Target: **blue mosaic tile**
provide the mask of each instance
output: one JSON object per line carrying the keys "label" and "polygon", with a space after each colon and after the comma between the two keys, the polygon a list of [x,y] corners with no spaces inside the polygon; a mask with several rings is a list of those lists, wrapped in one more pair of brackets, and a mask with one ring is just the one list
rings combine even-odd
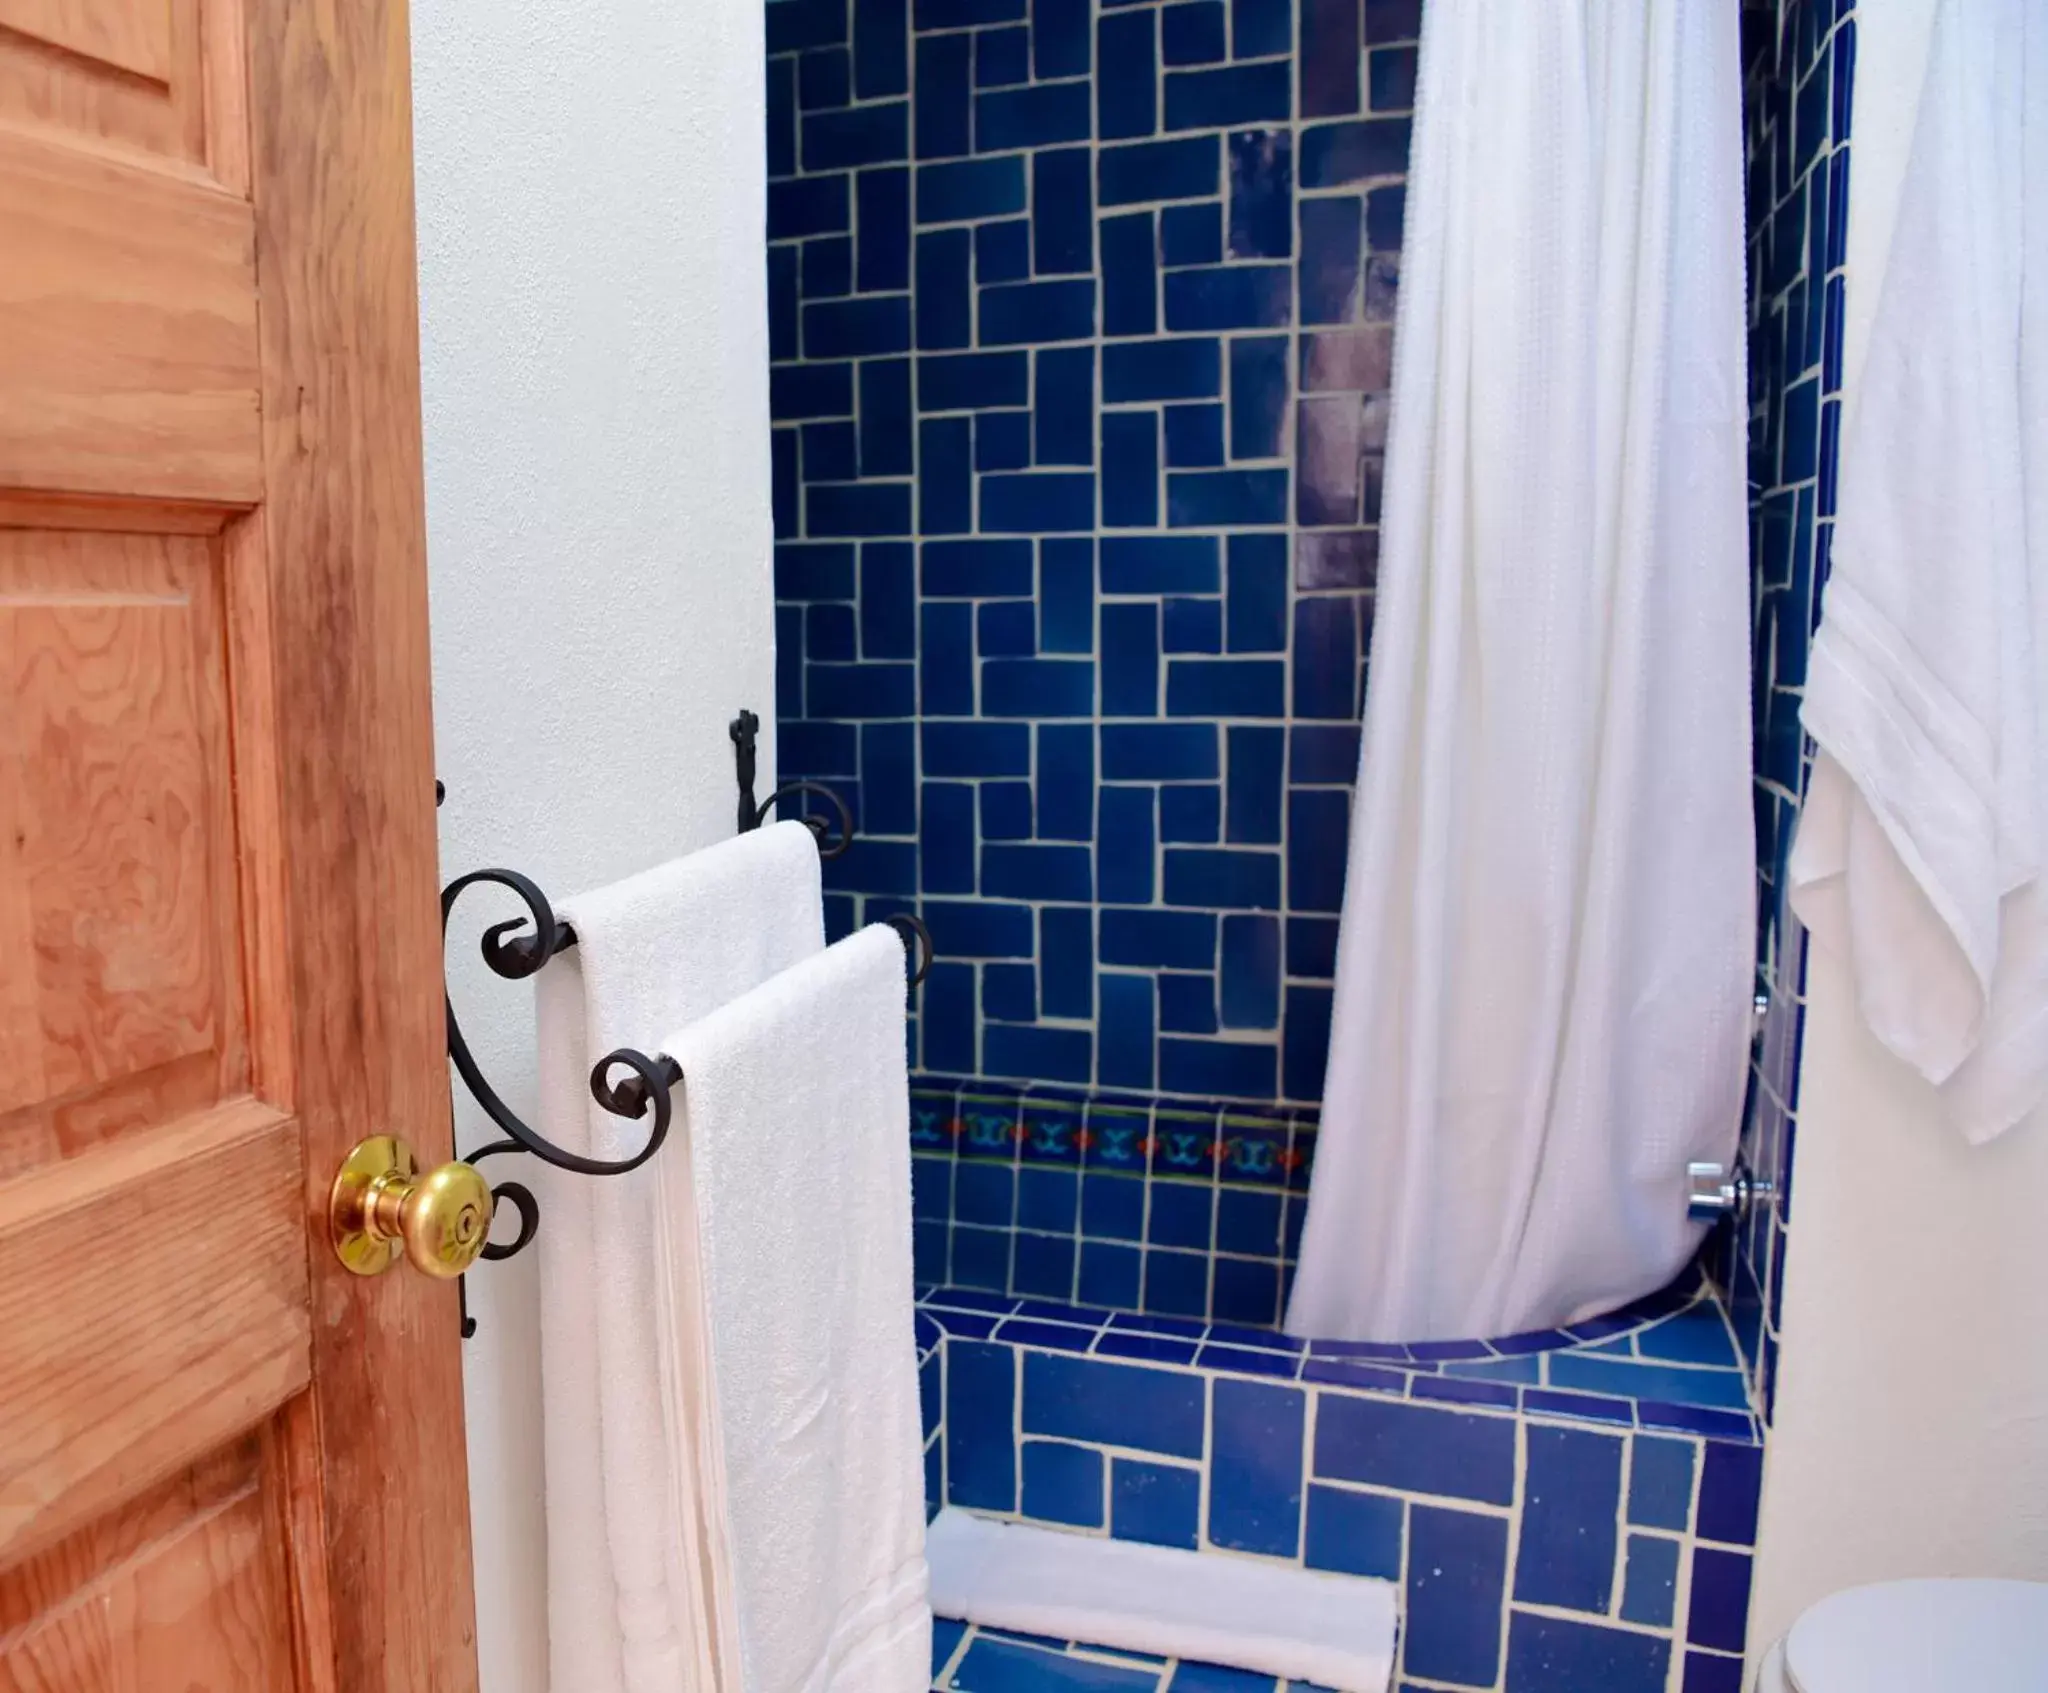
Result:
{"label": "blue mosaic tile", "polygon": [[1693,1554],[1690,1606],[1685,1637],[1691,1644],[1740,1653],[1744,1645],[1751,1576],[1750,1555],[1701,1546]]}
{"label": "blue mosaic tile", "polygon": [[1016,1475],[1010,1424],[1015,1390],[1015,1354],[1009,1347],[957,1339],[948,1344],[946,1362],[946,1421],[949,1432],[948,1499],[953,1504],[1005,1512],[1016,1510]]}
{"label": "blue mosaic tile", "polygon": [[1416,40],[1420,36],[1422,0],[1365,0],[1365,40],[1373,44]]}
{"label": "blue mosaic tile", "polygon": [[1608,1610],[1615,1575],[1617,1522],[1620,1500],[1623,1442],[1618,1436],[1531,1425],[1525,1432],[1526,1494],[1516,1560],[1515,1598],[1520,1601],[1599,1614]]}
{"label": "blue mosaic tile", "polygon": [[[1200,1368],[1246,1374],[1271,1376],[1291,1380],[1298,1374],[1300,1367],[1298,1359],[1273,1352],[1211,1344],[1202,1347],[1196,1361]],[[1228,1260],[1217,1263],[1219,1272],[1228,1266]]]}
{"label": "blue mosaic tile", "polygon": [[1110,1488],[1110,1532],[1114,1538],[1193,1550],[1199,1545],[1201,1474],[1196,1468],[1117,1457],[1112,1461]]}
{"label": "blue mosaic tile", "polygon": [[1684,1677],[1681,1693],[1739,1693],[1743,1685],[1744,1660],[1739,1656],[1727,1656],[1701,1651],[1688,1651],[1685,1656]]}
{"label": "blue mosaic tile", "polygon": [[1277,1259],[1280,1245],[1281,1201],[1277,1194],[1225,1188],[1218,1194],[1216,1244],[1219,1252]]}
{"label": "blue mosaic tile", "polygon": [[1026,1441],[1022,1448],[1022,1514],[1038,1520],[1085,1528],[1101,1528],[1105,1521],[1104,1465],[1101,1453],[1089,1447],[1049,1441]]}
{"label": "blue mosaic tile", "polygon": [[932,1673],[935,1679],[952,1660],[969,1631],[968,1625],[952,1619],[936,1618],[933,1624],[931,1662]]}
{"label": "blue mosaic tile", "polygon": [[1665,1637],[1516,1610],[1510,1623],[1507,1663],[1507,1685],[1522,1693],[1579,1693],[1596,1687],[1603,1693],[1663,1693],[1667,1683],[1672,1643]]}
{"label": "blue mosaic tile", "polygon": [[[1158,1335],[1111,1333],[1099,1337],[1094,1350],[1097,1356],[1186,1365],[1194,1364],[1200,1349],[1196,1343]],[[1131,1253],[1131,1297],[1135,1300],[1137,1283],[1137,1254]]]}
{"label": "blue mosaic tile", "polygon": [[1153,1248],[1146,1252],[1143,1308],[1147,1311],[1172,1315],[1203,1316],[1209,1308],[1211,1260],[1206,1252],[1178,1251]]}
{"label": "blue mosaic tile", "polygon": [[1703,1539],[1748,1546],[1755,1543],[1761,1485],[1762,1451],[1753,1445],[1713,1441],[1704,1444],[1695,1532]]}
{"label": "blue mosaic tile", "polygon": [[1239,1669],[1181,1660],[1173,1668],[1167,1686],[1169,1693],[1274,1693],[1275,1678]]}
{"label": "blue mosaic tile", "polygon": [[1228,56],[1226,8],[1221,0],[1185,0],[1163,7],[1160,14],[1161,56],[1164,63],[1179,66],[1220,62]]}
{"label": "blue mosaic tile", "polygon": [[1202,1454],[1207,1414],[1201,1380],[1154,1368],[1031,1354],[1024,1361],[1022,1426],[1026,1432],[1198,1460]]}
{"label": "blue mosaic tile", "polygon": [[1221,178],[1220,147],[1217,136],[1143,142],[1099,148],[1097,163],[1098,202],[1106,206],[1155,201],[1211,197],[1219,191]]}
{"label": "blue mosaic tile", "polygon": [[1732,1410],[1747,1408],[1748,1389],[1739,1371],[1690,1369],[1632,1360],[1611,1359],[1574,1353],[1553,1357],[1549,1371],[1549,1385],[1586,1392],[1658,1398],[1689,1405],[1720,1405]]}
{"label": "blue mosaic tile", "polygon": [[1401,1579],[1405,1508],[1400,1499],[1387,1495],[1314,1484],[1308,1486],[1304,1541],[1306,1567],[1391,1580]]}
{"label": "blue mosaic tile", "polygon": [[1267,1323],[1277,1321],[1284,1305],[1284,1266],[1276,1259],[1249,1260],[1219,1257],[1214,1264],[1211,1300],[1212,1310],[1217,1317],[1233,1321]]}
{"label": "blue mosaic tile", "polygon": [[1027,82],[1030,75],[1030,31],[1023,27],[984,30],[976,36],[973,55],[974,83],[977,88],[1004,86]]}
{"label": "blue mosaic tile", "polygon": [[1426,1377],[1415,1377],[1410,1386],[1411,1397],[1421,1400],[1499,1407],[1512,1410],[1518,1408],[1521,1398],[1513,1386],[1472,1379]]}
{"label": "blue mosaic tile", "polygon": [[947,1686],[961,1693],[1111,1693],[1156,1693],[1158,1672],[976,1634],[948,1679]]}
{"label": "blue mosaic tile", "polygon": [[1208,1536],[1213,1545],[1293,1559],[1300,1547],[1303,1482],[1301,1462],[1306,1395],[1297,1389],[1218,1379],[1213,1390]]}
{"label": "blue mosaic tile", "polygon": [[1631,1533],[1627,1543],[1625,1582],[1620,1614],[1624,1620],[1654,1627],[1668,1627],[1673,1620],[1679,1565],[1680,1541],[1659,1536]]}
{"label": "blue mosaic tile", "polygon": [[[1135,1307],[1140,1299],[1142,1256],[1138,1249],[1087,1239],[1082,1244],[1079,1289],[1083,1298],[1120,1306]],[[1194,1347],[1175,1345],[1169,1352],[1113,1347],[1108,1344],[1115,1336],[1104,1336],[1097,1350],[1114,1355],[1182,1363],[1192,1360]]]}
{"label": "blue mosaic tile", "polygon": [[966,1285],[992,1290],[1005,1289],[1010,1285],[1012,1266],[1012,1236],[1009,1231],[957,1225],[951,1231],[950,1256],[950,1277]]}
{"label": "blue mosaic tile", "polygon": [[1033,68],[1040,79],[1089,74],[1090,65],[1090,7],[1087,0],[1035,0],[1032,10]]}
{"label": "blue mosaic tile", "polygon": [[1315,1473],[1319,1478],[1356,1482],[1504,1505],[1514,1497],[1516,1425],[1512,1420],[1384,1401],[1369,1397],[1326,1392],[1318,1408],[1314,1456]]}
{"label": "blue mosaic tile", "polygon": [[1500,1667],[1501,1596],[1506,1578],[1508,1519],[1416,1503],[1410,1510],[1401,1667],[1408,1676],[1481,1688],[1494,1686]]}

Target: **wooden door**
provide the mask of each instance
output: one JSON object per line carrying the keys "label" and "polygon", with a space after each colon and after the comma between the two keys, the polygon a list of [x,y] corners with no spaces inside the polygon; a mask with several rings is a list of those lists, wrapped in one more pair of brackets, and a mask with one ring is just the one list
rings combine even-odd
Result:
{"label": "wooden door", "polygon": [[0,1691],[432,1693],[476,1684],[455,1291],[409,1270],[358,1281],[326,1245],[324,1198],[347,1148],[370,1134],[401,1134],[428,1160],[447,1156],[426,636],[407,30],[402,0],[0,0]]}

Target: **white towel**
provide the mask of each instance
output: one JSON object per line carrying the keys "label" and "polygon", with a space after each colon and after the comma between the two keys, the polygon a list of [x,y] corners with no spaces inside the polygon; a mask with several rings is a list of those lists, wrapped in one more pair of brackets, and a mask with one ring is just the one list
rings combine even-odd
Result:
{"label": "white towel", "polygon": [[[557,1693],[674,1693],[677,1688],[738,1690],[730,1610],[699,1487],[707,1455],[691,1444],[704,1419],[672,1430],[664,1420],[661,1324],[654,1285],[656,1171],[680,1142],[632,1176],[597,1179],[549,1170],[542,1197],[544,1445],[547,1489],[551,1685]],[[656,1053],[666,1035],[824,947],[818,858],[810,832],[792,821],[735,838],[561,905],[558,914],[576,930],[579,945],[549,962],[537,982],[542,1132],[570,1150],[619,1159],[643,1146],[651,1118],[624,1119],[597,1108],[587,1089],[590,1064],[619,1045]]]}
{"label": "white towel", "polygon": [[[878,925],[808,959],[663,1041],[683,1069],[678,1127],[689,1156],[660,1159],[665,1311],[679,1336],[702,1336],[708,1307],[746,1693],[920,1693],[928,1686],[931,1627],[924,1545],[922,1435],[914,1336],[903,943]],[[671,1421],[694,1415],[688,1404],[671,1402]]]}
{"label": "white towel", "polygon": [[948,1506],[932,1522],[928,1537],[935,1613],[985,1626],[1234,1668],[1351,1693],[1384,1693],[1391,1679],[1397,1632],[1398,1589],[1389,1581],[1311,1570],[1266,1559],[1228,1557],[991,1520]]}
{"label": "white towel", "polygon": [[1862,1014],[1880,1041],[1941,1089],[1947,1115],[1973,1143],[1991,1139],[2025,1115],[2048,1089],[2048,677],[2048,314],[2048,60],[2048,24],[2022,0],[1945,0],[1937,14],[1895,228],[1843,447],[1832,562],[1801,717],[1820,750],[1790,865],[1791,903],[1815,936],[1848,959]]}

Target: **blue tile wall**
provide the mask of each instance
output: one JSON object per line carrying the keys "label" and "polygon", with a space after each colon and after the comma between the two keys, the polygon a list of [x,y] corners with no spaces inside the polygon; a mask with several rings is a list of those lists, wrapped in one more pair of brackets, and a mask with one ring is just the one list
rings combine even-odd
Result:
{"label": "blue tile wall", "polygon": [[[1538,1693],[1642,1693],[1739,1686],[1761,1472],[1760,1425],[1748,1414],[1636,1395],[1607,1399],[1543,1388],[1558,1361],[1591,1349],[1646,1364],[1679,1351],[1703,1362],[1696,1332],[1708,1315],[1722,1328],[1721,1374],[1742,1375],[1717,1306],[1697,1281],[1640,1309],[1560,1331],[1493,1341],[1393,1347],[1298,1341],[1273,1333],[957,1289],[932,1290],[919,1305],[920,1337],[931,1331],[945,1387],[926,1396],[940,1458],[931,1499],[1080,1532],[1284,1562],[1401,1584],[1400,1685]],[[1005,1681],[1020,1692],[1128,1673],[1089,1643],[1031,1642],[1042,1662],[971,1665],[955,1655],[982,1649],[949,1630],[934,1649],[956,1672],[937,1684],[964,1693]],[[1205,1666],[1152,1663],[1147,1693],[1282,1693],[1271,1681]]]}
{"label": "blue tile wall", "polygon": [[[1317,1133],[1313,1109],[1116,1094],[925,1077],[913,1084],[911,1107],[917,1272],[921,1281],[1265,1327],[1276,1326],[1290,1285]],[[1155,978],[1162,1024],[1184,1027],[1216,1016],[1216,991],[1208,977],[1166,969]],[[1101,1030],[1112,1059],[1119,1059],[1123,1030],[1118,998],[1111,996]],[[985,966],[984,999],[1006,993],[1003,963]],[[1152,1011],[1154,978],[1112,977],[1144,994],[1141,1010]]]}
{"label": "blue tile wall", "polygon": [[[926,983],[915,1038],[924,1071],[1188,1100],[1311,1103],[1319,1099],[1367,648],[1419,7],[1409,0],[1186,0],[1170,5],[1023,0],[767,0],[770,286],[781,776],[831,781],[854,805],[861,841],[826,870],[833,930],[916,906],[931,924],[944,962]],[[1272,1311],[1275,1272],[1034,1248],[1031,1274],[1120,1290],[1139,1272],[1158,1304]]]}
{"label": "blue tile wall", "polygon": [[1849,210],[1849,127],[1857,29],[1853,0],[1781,0],[1776,10],[1749,15],[1746,98],[1749,245],[1750,484],[1753,603],[1754,800],[1758,867],[1758,1020],[1741,1149],[1749,1168],[1775,1188],[1709,1255],[1735,1318],[1736,1333],[1767,1417],[1774,1402],[1782,1279],[1791,1201],[1805,979],[1805,937],[1785,900],[1785,868],[1813,754],[1798,720],[1807,656],[1827,574],[1839,432],[1846,226]]}

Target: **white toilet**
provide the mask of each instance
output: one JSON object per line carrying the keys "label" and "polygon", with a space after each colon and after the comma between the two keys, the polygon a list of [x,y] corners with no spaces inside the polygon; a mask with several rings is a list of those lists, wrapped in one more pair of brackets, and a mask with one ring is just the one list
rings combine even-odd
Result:
{"label": "white toilet", "polygon": [[1766,1658],[1756,1693],[2048,1693],[2048,1582],[1926,1579],[1882,1583],[1835,1593],[1807,1610]]}

